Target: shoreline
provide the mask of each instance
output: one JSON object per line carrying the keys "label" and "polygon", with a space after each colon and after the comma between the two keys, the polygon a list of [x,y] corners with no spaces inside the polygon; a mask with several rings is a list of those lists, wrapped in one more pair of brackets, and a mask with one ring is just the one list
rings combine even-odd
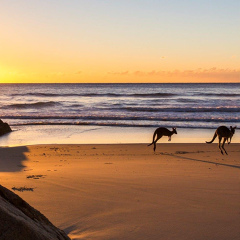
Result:
{"label": "shoreline", "polygon": [[[49,125],[39,126],[27,126],[13,127],[13,132],[5,135],[0,138],[0,146],[18,146],[42,144],[116,144],[141,143],[148,144],[152,142],[153,134],[156,128],[120,127],[110,127],[88,126],[53,126]],[[157,143],[203,143],[212,139],[215,129],[181,128],[177,128],[178,134],[173,134],[171,142],[168,142],[168,137],[162,137]],[[232,139],[232,143],[240,143],[240,135],[237,129]]]}

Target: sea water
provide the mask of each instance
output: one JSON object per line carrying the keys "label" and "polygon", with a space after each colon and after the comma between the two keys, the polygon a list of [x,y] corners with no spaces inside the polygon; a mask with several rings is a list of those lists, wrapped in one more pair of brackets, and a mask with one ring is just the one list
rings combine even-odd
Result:
{"label": "sea water", "polygon": [[[26,141],[32,143],[45,138],[47,142],[59,143],[85,143],[96,143],[138,142],[143,140],[143,134],[149,135],[155,128],[160,126],[169,128],[176,127],[185,134],[189,134],[189,130],[201,133],[213,132],[215,128],[222,125],[231,126],[238,126],[240,121],[240,83],[218,83],[212,84],[192,83],[190,84],[0,84],[0,119],[8,123],[15,131],[0,141],[1,145],[21,142],[26,144]],[[29,140],[30,134],[35,140]],[[78,140],[81,136],[85,136],[83,140]],[[94,137],[88,139],[90,135]]]}

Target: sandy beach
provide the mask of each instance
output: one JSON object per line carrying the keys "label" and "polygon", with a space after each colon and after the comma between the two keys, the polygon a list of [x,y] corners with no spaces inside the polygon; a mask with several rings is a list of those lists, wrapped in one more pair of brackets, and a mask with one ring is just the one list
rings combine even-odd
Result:
{"label": "sandy beach", "polygon": [[131,240],[142,239],[193,239],[198,240],[213,239],[228,240],[239,239],[240,233],[239,223],[240,219],[240,143],[233,143],[225,147],[229,155],[221,155],[217,145],[177,143],[163,144],[158,144],[156,152],[145,144],[116,144],[62,145],[40,145],[13,147],[0,147],[1,158],[0,165],[0,180],[2,185],[10,189],[23,187],[25,191],[13,191],[34,207],[43,213],[53,224],[62,229],[73,239],[116,239],[127,239]]}

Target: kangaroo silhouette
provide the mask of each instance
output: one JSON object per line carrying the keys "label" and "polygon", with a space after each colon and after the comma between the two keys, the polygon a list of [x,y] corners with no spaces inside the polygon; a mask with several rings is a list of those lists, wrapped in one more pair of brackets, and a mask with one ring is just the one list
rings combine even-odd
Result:
{"label": "kangaroo silhouette", "polygon": [[[230,129],[225,126],[221,126],[219,127],[218,127],[214,134],[214,135],[212,140],[208,142],[207,141],[205,142],[209,144],[212,143],[215,139],[217,136],[219,140],[219,144],[218,145],[220,150],[222,154],[223,155],[224,155],[223,150],[222,152],[222,148],[227,155],[228,155],[228,154],[224,147],[225,142],[227,141],[229,145],[231,142],[231,140],[235,132],[236,127],[234,127],[230,126]],[[221,140],[223,139],[222,146],[221,144]],[[227,140],[230,139],[229,141]]]}
{"label": "kangaroo silhouette", "polygon": [[[171,137],[173,134],[177,134],[176,128],[172,128],[172,131],[168,130],[169,129],[162,127],[160,127],[156,129],[153,135],[153,139],[152,143],[147,146],[149,146],[153,144],[154,144],[154,153],[156,149],[156,144],[159,139],[164,136],[168,136],[169,137],[168,141],[171,141]],[[154,140],[156,136],[157,134],[157,136],[156,140]]]}

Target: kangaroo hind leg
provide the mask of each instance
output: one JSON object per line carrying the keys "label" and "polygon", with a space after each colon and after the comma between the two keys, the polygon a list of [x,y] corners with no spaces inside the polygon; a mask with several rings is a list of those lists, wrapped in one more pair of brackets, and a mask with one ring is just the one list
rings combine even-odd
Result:
{"label": "kangaroo hind leg", "polygon": [[224,155],[224,154],[221,147],[221,143],[222,137],[219,137],[219,144],[218,145],[222,155]]}
{"label": "kangaroo hind leg", "polygon": [[225,137],[222,144],[222,148],[225,152],[227,156],[228,154],[226,150],[225,151],[224,145],[226,141],[226,139]]}
{"label": "kangaroo hind leg", "polygon": [[161,135],[159,136],[157,136],[156,140],[154,142],[154,153],[156,149],[156,144],[158,140],[163,136]]}

